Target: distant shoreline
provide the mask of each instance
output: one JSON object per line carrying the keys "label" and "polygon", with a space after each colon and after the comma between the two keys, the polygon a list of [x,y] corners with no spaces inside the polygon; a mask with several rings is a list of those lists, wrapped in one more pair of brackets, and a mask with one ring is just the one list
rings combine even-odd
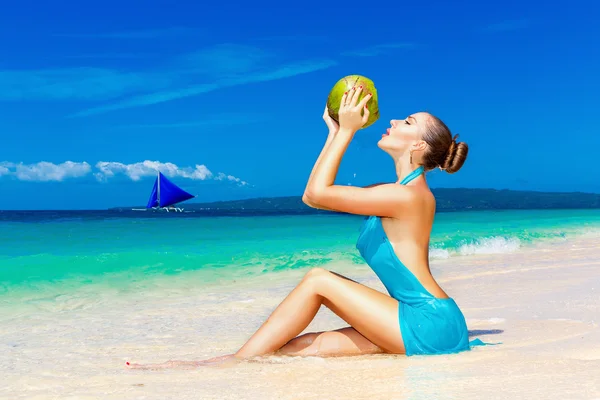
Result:
{"label": "distant shoreline", "polygon": [[[577,192],[545,192],[485,189],[447,188],[431,189],[437,201],[437,211],[497,210],[502,209],[510,210],[527,209],[587,209],[600,208],[600,194]],[[280,213],[284,211],[304,213],[331,213],[330,211],[316,210],[309,207],[303,203],[301,196],[282,196],[280,197],[263,197],[239,200],[220,201],[199,203],[182,203],[181,207],[190,211],[266,211],[276,212]],[[107,209],[112,211],[127,210],[134,208],[144,208],[144,206],[120,206]]]}
{"label": "distant shoreline", "polygon": [[[600,194],[580,192],[542,192],[499,189],[437,188],[432,190],[437,202],[437,212],[512,210],[600,209]],[[219,201],[198,203],[185,202],[178,205],[186,211],[191,211],[195,214],[216,215],[299,215],[322,214],[336,214],[330,211],[313,209],[303,203],[301,196],[282,196],[278,197],[260,197],[247,199]],[[119,206],[101,209],[81,209],[69,210],[65,209],[49,210],[0,210],[0,212],[30,212],[34,211],[57,212],[130,212],[142,215],[152,213],[152,211],[145,212],[145,205]],[[132,211],[132,209],[142,209],[142,211]]]}

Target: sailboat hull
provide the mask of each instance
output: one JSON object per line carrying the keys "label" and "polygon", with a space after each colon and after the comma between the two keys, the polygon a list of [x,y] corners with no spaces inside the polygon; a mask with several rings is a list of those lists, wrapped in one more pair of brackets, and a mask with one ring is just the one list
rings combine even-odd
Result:
{"label": "sailboat hull", "polygon": [[179,207],[153,207],[152,209],[153,211],[164,212],[183,212],[183,208]]}

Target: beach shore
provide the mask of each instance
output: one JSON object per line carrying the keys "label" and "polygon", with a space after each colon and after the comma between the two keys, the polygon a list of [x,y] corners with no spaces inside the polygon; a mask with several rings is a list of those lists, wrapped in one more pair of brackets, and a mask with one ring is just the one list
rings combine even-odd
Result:
{"label": "beach shore", "polygon": [[[13,399],[330,399],[600,399],[600,249],[598,236],[594,235],[532,246],[506,254],[470,255],[432,261],[433,274],[464,311],[472,339],[477,338],[499,345],[477,347],[470,351],[451,355],[413,357],[382,355],[324,359],[319,358],[269,357],[228,366],[183,370],[140,371],[126,369],[125,362],[156,363],[171,360],[198,360],[236,351],[307,271],[301,269],[207,286],[193,280],[193,272],[172,277],[170,283],[148,284],[148,290],[123,294],[118,288],[89,286],[70,294],[60,294],[44,301],[32,301],[6,308],[0,335],[2,348],[0,398]],[[323,266],[382,291],[383,287],[367,265],[331,264]],[[335,329],[347,325],[323,307],[307,331]]]}

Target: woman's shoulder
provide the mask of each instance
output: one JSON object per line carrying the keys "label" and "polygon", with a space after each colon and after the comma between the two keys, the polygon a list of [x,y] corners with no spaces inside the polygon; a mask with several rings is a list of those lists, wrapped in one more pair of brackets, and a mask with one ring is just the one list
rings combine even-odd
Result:
{"label": "woman's shoulder", "polygon": [[399,185],[399,191],[404,192],[399,195],[407,205],[412,208],[424,209],[435,208],[435,198],[428,186],[424,185],[414,185],[407,186],[403,185]]}

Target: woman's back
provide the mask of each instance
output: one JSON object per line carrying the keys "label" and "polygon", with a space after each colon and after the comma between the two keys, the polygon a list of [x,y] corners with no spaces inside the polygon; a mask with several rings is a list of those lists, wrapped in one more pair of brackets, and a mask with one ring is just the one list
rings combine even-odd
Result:
{"label": "woman's back", "polygon": [[[407,283],[402,274],[409,280],[416,280],[415,284],[417,288],[421,285],[424,293],[437,298],[445,298],[449,297],[437,283],[431,274],[429,266],[429,240],[435,213],[435,199],[423,178],[418,179],[423,172],[422,169],[417,169],[407,176],[400,184],[407,185],[410,181],[415,181],[408,190],[416,191],[415,201],[410,208],[404,210],[394,217],[371,217],[363,224],[357,246],[364,258],[380,277],[388,289],[396,292]],[[374,263],[385,264],[380,267]]]}
{"label": "woman's back", "polygon": [[435,212],[435,200],[432,194],[428,190],[423,195],[422,203],[402,215],[394,218],[381,218],[382,227],[396,256],[404,265],[434,297],[447,298],[448,296],[437,283],[431,273],[429,265],[429,250],[430,238]]}

